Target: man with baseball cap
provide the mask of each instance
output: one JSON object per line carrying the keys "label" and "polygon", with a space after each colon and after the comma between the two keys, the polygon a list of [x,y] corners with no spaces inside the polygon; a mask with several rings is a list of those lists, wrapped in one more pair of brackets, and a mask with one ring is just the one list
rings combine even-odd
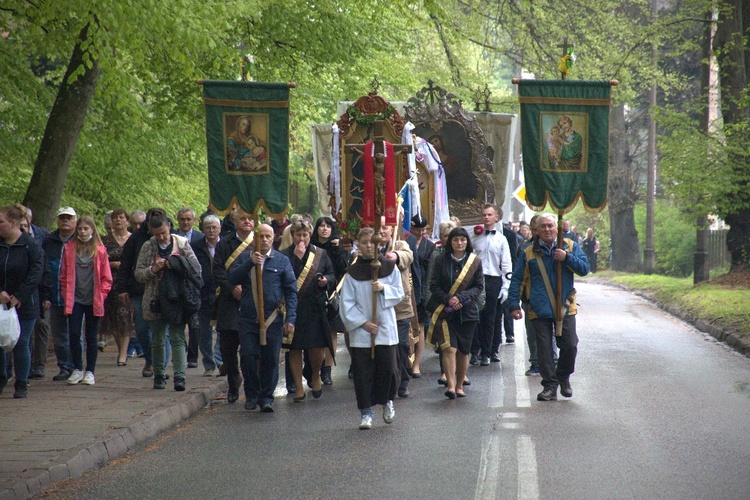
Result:
{"label": "man with baseball cap", "polygon": [[75,234],[77,219],[77,213],[72,207],[64,206],[57,211],[57,229],[49,234],[43,242],[42,247],[45,252],[51,280],[51,289],[50,300],[44,302],[44,308],[50,310],[50,328],[52,335],[57,362],[60,372],[52,378],[56,381],[67,380],[73,369],[69,340],[68,319],[64,312],[64,302],[60,292],[60,282],[59,278],[64,246]]}

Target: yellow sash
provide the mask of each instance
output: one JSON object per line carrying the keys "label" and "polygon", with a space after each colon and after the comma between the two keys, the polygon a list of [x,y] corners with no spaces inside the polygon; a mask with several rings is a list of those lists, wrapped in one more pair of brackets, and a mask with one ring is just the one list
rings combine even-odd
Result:
{"label": "yellow sash", "polygon": [[[445,308],[445,304],[440,304],[435,310],[432,315],[431,322],[427,335],[426,342],[435,347],[439,347],[442,349],[446,349],[450,347],[450,339],[448,325],[447,321],[439,317]],[[447,295],[453,296],[462,284],[471,268],[476,256],[472,252],[463,267],[461,272],[449,291]],[[440,331],[443,333],[442,343],[439,339],[435,339],[436,334],[435,330],[438,325],[442,327]]]}

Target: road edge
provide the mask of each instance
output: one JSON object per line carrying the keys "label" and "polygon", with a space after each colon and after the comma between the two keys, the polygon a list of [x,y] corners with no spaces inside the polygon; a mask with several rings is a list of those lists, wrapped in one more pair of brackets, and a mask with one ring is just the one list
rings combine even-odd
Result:
{"label": "road edge", "polygon": [[64,453],[48,464],[27,469],[20,478],[9,487],[0,491],[0,500],[18,500],[31,498],[58,483],[78,478],[90,471],[101,467],[114,460],[124,457],[139,446],[152,440],[164,432],[173,428],[200,412],[210,404],[214,398],[226,392],[226,381],[217,381],[204,388],[196,388],[170,405],[158,410],[152,414],[138,419],[126,426],[112,428],[93,442],[81,449],[73,449]]}

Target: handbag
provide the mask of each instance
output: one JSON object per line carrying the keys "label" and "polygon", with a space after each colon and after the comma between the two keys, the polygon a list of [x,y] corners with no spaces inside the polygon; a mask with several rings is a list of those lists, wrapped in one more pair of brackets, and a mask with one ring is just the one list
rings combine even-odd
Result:
{"label": "handbag", "polygon": [[326,299],[326,312],[328,321],[333,321],[338,314],[339,314],[340,300],[339,290],[337,289]]}
{"label": "handbag", "polygon": [[3,304],[0,308],[0,347],[2,347],[5,352],[11,352],[16,345],[20,336],[21,329],[17,314],[16,308],[12,307],[8,304]]}

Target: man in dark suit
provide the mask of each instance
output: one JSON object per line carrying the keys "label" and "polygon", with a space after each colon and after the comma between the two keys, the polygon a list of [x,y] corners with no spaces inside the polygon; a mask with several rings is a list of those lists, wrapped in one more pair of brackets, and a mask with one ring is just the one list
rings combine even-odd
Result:
{"label": "man in dark suit", "polygon": [[217,363],[214,357],[212,329],[210,324],[212,303],[215,299],[217,285],[213,273],[213,263],[217,245],[220,240],[221,222],[217,215],[211,214],[204,218],[202,227],[206,236],[191,245],[201,266],[203,282],[201,290],[201,307],[198,313],[199,345],[204,369],[204,376],[213,376]]}
{"label": "man in dark suit", "polygon": [[239,389],[242,382],[239,365],[238,350],[240,345],[239,330],[239,307],[243,289],[241,285],[233,286],[229,283],[228,272],[242,253],[253,248],[252,237],[254,226],[254,220],[252,215],[238,208],[232,215],[233,223],[235,230],[231,233],[223,235],[217,244],[213,262],[213,275],[219,288],[219,294],[216,298],[217,304],[216,311],[216,327],[220,344],[220,350],[228,385],[227,401],[231,404],[236,402],[239,397]]}
{"label": "man in dark suit", "polygon": [[[176,232],[179,236],[183,236],[188,240],[189,244],[193,245],[203,238],[204,234],[198,230],[193,228],[196,221],[196,215],[194,209],[187,207],[183,207],[177,212],[178,229]],[[194,368],[198,367],[198,355],[200,334],[198,324],[198,313],[196,313],[188,323],[189,332],[188,341],[187,364],[187,368]]]}

